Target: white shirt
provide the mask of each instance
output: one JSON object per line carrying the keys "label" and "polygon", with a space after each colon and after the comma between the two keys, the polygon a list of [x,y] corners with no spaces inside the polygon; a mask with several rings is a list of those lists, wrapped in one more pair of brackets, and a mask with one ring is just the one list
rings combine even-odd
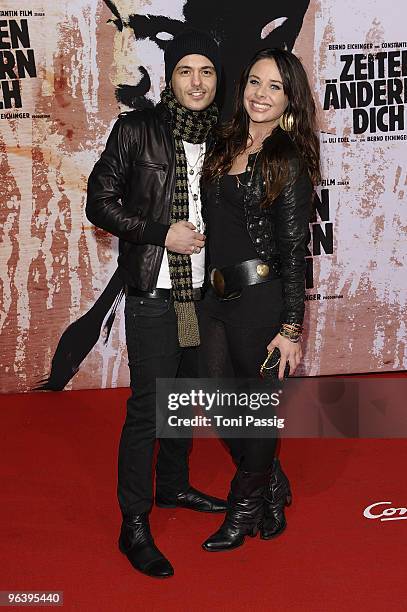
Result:
{"label": "white shirt", "polygon": [[[205,143],[201,144],[194,144],[183,141],[184,148],[187,161],[188,177],[189,186],[188,190],[189,194],[189,214],[188,219],[196,228],[201,227],[201,233],[204,233],[201,211],[200,182],[200,176],[206,148]],[[200,254],[191,254],[192,282],[194,288],[202,286],[204,278],[205,268],[205,248],[202,248]],[[165,250],[157,281],[156,287],[169,289],[172,288],[169,270],[167,250]],[[198,195],[198,199],[195,201],[192,194]],[[193,174],[188,173],[192,168]]]}

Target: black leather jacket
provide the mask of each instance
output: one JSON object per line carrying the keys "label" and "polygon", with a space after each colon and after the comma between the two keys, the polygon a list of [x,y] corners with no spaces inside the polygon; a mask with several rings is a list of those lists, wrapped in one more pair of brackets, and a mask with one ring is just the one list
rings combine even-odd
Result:
{"label": "black leather jacket", "polygon": [[[116,122],[109,137],[104,151],[89,177],[86,213],[89,220],[97,226],[119,237],[119,255],[118,262],[120,278],[125,283],[146,291],[151,291],[155,288],[164,251],[164,244],[170,221],[170,210],[175,183],[175,152],[169,113],[161,103],[153,109],[123,113]],[[280,256],[285,306],[283,321],[290,323],[302,323],[304,312],[305,278],[305,255],[309,232],[308,227],[311,212],[312,184],[306,173],[302,172],[292,184],[288,185],[270,207],[263,209],[259,207],[264,195],[264,185],[259,158],[254,171],[251,186],[245,188],[244,199],[248,230],[260,258],[265,259]],[[298,160],[293,153],[289,164],[294,176],[298,173]],[[254,162],[254,154],[248,160],[247,177],[251,175],[251,166]]]}
{"label": "black leather jacket", "polygon": [[89,177],[88,184],[86,211],[87,218],[95,225],[119,237],[119,255],[118,259],[119,273],[123,282],[144,291],[151,291],[155,288],[163,255],[166,236],[170,223],[170,211],[175,183],[175,148],[170,122],[170,116],[166,108],[160,103],[153,109],[123,113],[116,122],[108,139],[105,149]]}
{"label": "black leather jacket", "polygon": [[[279,140],[286,138],[286,154],[288,155],[291,181],[288,185],[270,206],[264,209],[260,206],[265,194],[265,185],[261,169],[261,160],[259,156],[254,169],[251,184],[247,185],[255,160],[255,154],[249,155],[244,182],[246,184],[243,199],[246,216],[247,228],[259,257],[264,260],[278,258],[280,262],[284,302],[285,306],[282,316],[282,322],[302,324],[304,316],[305,282],[305,261],[306,249],[309,239],[309,226],[313,193],[313,185],[306,171],[302,170],[298,157],[287,136],[279,133]],[[210,242],[210,228],[208,228],[208,239]]]}

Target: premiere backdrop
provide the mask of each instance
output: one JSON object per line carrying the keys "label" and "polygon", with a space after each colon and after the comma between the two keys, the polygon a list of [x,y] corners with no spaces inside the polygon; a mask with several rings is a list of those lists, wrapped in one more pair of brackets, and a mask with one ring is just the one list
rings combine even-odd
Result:
{"label": "premiere backdrop", "polygon": [[[93,304],[116,267],[117,239],[91,226],[84,215],[87,177],[99,155],[119,111],[157,102],[163,83],[163,50],[170,39],[188,25],[210,31],[220,43],[224,62],[224,116],[228,115],[233,85],[242,66],[259,47],[284,45],[300,56],[308,72],[317,103],[323,162],[323,184],[318,189],[318,212],[310,228],[311,238],[307,274],[305,361],[299,373],[309,375],[405,369],[407,365],[406,295],[407,291],[407,219],[406,206],[407,172],[406,122],[407,46],[405,31],[407,12],[405,0],[386,3],[381,0],[261,0],[254,4],[246,1],[111,0],[28,1],[2,0],[0,15],[0,242],[0,390],[4,392],[26,391],[47,373],[61,332]],[[122,306],[107,346],[98,343],[67,388],[92,388],[128,385]]]}

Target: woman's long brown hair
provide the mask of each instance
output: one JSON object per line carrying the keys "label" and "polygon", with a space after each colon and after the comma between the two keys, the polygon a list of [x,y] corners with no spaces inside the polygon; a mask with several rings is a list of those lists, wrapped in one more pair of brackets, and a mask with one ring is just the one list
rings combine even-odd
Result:
{"label": "woman's long brown hair", "polygon": [[292,179],[289,167],[289,161],[294,152],[301,162],[300,167],[306,169],[314,186],[321,181],[320,168],[319,140],[316,134],[316,120],[315,105],[306,73],[300,61],[293,53],[280,49],[270,48],[257,52],[243,72],[236,91],[233,119],[218,128],[215,145],[205,160],[203,171],[203,179],[211,182],[229,171],[235,158],[246,149],[249,136],[249,117],[244,107],[243,101],[244,91],[253,66],[258,61],[264,59],[274,59],[281,75],[284,92],[289,100],[285,114],[294,117],[293,129],[289,132],[285,132],[279,127],[275,128],[270,136],[264,140],[262,154],[262,172],[266,186],[266,192],[262,206],[269,206]]}

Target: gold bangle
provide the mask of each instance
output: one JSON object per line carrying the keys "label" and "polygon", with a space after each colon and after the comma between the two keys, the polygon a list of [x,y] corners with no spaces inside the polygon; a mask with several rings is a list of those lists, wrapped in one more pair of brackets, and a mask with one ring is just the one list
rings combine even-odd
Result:
{"label": "gold bangle", "polygon": [[298,343],[301,339],[301,337],[299,336],[296,338],[290,337],[285,335],[280,332],[278,333],[283,337],[287,339],[291,342],[294,343]]}
{"label": "gold bangle", "polygon": [[280,329],[279,334],[284,337],[294,342],[298,342],[301,338],[301,334],[300,333],[288,332],[284,329]]}
{"label": "gold bangle", "polygon": [[281,327],[281,329],[283,329],[287,331],[289,333],[296,333],[300,334],[302,330],[299,328],[293,328],[289,327],[285,324],[282,324]]}
{"label": "gold bangle", "polygon": [[289,330],[302,332],[302,326],[298,324],[291,324],[284,323],[283,322],[282,327],[287,329]]}

